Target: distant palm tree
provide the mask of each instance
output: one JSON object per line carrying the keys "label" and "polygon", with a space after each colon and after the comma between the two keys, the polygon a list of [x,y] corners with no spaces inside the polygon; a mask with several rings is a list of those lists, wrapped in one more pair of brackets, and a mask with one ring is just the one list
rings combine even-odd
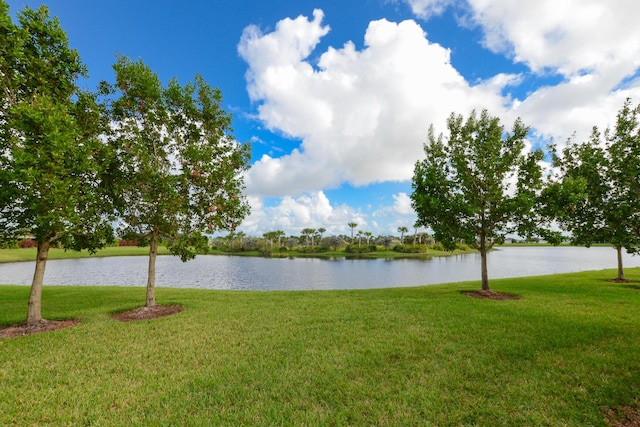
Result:
{"label": "distant palm tree", "polygon": [[236,236],[239,240],[240,246],[242,246],[244,237],[247,237],[246,233],[242,232],[244,231],[240,231],[236,233]]}
{"label": "distant palm tree", "polygon": [[371,244],[370,243],[370,240],[373,235],[373,233],[368,231],[364,233],[365,236],[367,240],[367,245]]}
{"label": "distant palm tree", "polygon": [[[309,246],[309,237],[311,236],[312,240],[313,238],[313,234],[314,234],[316,230],[311,228],[304,228],[301,233],[305,238],[306,242],[306,245]],[[313,245],[313,239],[311,245],[312,247]]]}
{"label": "distant palm tree", "polygon": [[404,244],[404,233],[408,232],[408,228],[404,226],[400,226],[402,227],[398,227],[398,232],[402,233],[401,234],[401,244]]}
{"label": "distant palm tree", "polygon": [[351,222],[347,224],[351,229],[351,241],[353,244],[354,234],[354,228],[358,226],[358,224],[354,222]]}
{"label": "distant palm tree", "polygon": [[234,231],[229,231],[229,232],[225,238],[225,239],[229,241],[229,244],[232,249],[234,245],[233,245],[236,234]]}
{"label": "distant palm tree", "polygon": [[317,229],[317,230],[319,234],[319,244],[323,243],[322,242],[323,233],[326,232],[326,228],[321,227]]}

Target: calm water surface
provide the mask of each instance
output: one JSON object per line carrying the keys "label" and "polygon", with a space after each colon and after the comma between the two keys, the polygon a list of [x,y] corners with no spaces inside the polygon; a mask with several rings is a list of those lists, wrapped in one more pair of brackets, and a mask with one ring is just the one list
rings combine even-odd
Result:
{"label": "calm water surface", "polygon": [[[249,290],[294,290],[355,289],[414,286],[462,281],[480,280],[480,256],[476,254],[445,257],[435,257],[429,260],[396,259],[390,260],[383,259],[365,260],[301,258],[290,259],[220,256],[199,256],[185,264],[172,255],[158,257],[156,285],[163,287]],[[616,268],[616,252],[612,248],[604,247],[581,248],[577,247],[503,247],[489,254],[489,278],[504,278]],[[46,268],[45,285],[97,285],[146,286],[147,257],[109,257],[49,261]],[[30,284],[34,270],[34,262],[0,264],[0,284]],[[624,254],[624,268],[640,267],[640,257]]]}

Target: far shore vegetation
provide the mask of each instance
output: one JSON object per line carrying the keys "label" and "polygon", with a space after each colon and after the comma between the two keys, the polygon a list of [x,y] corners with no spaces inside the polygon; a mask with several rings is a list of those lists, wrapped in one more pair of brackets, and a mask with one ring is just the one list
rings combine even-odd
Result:
{"label": "far shore vegetation", "polygon": [[[465,245],[461,244],[453,251],[445,250],[437,245],[396,245],[396,247],[387,249],[372,245],[359,249],[348,246],[336,249],[300,246],[290,249],[282,247],[277,250],[273,250],[220,247],[213,246],[199,254],[242,256],[271,257],[307,257],[330,258],[360,258],[364,259],[377,258],[412,258],[427,259],[437,256],[446,256],[472,253],[477,252]],[[49,260],[95,257],[130,256],[149,256],[149,246],[108,246],[93,253],[85,250],[81,251],[75,251],[58,248],[51,248],[49,254]],[[0,263],[28,261],[33,261],[37,251],[36,247],[18,248],[0,248]],[[171,255],[170,250],[161,244],[158,248],[158,255]]]}
{"label": "far shore vegetation", "polygon": [[[336,249],[326,248],[312,248],[303,246],[290,249],[283,247],[277,250],[268,250],[237,248],[231,248],[227,246],[218,247],[214,245],[199,254],[238,256],[270,257],[274,258],[293,257],[337,258],[360,259],[391,258],[404,259],[408,258],[419,259],[429,259],[433,257],[437,257],[477,253],[477,251],[463,244],[459,244],[453,251],[449,251],[436,244],[423,245],[397,245],[393,248],[386,249],[382,246],[370,245],[358,251],[357,248],[347,246]],[[50,260],[96,257],[135,256],[149,256],[149,246],[123,245],[125,246],[108,246],[92,253],[86,250],[80,251],[67,250],[55,247],[50,249],[49,256]],[[33,261],[38,250],[34,247],[13,247],[9,248],[0,248],[0,263]],[[522,247],[549,246],[572,246],[569,242],[556,245],[544,242],[511,241],[495,247],[498,249],[503,246]],[[158,255],[172,255],[170,251],[166,246],[160,245],[158,249]],[[613,246],[607,243],[597,243],[592,246]]]}

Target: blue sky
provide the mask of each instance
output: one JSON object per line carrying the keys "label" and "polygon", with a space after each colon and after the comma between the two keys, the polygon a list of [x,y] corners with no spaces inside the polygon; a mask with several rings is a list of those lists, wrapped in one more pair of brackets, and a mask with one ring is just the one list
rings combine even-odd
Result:
{"label": "blue sky", "polygon": [[[562,145],[574,132],[578,141],[588,135],[592,126],[610,126],[626,97],[640,102],[640,25],[640,3],[635,0],[411,0],[362,0],[356,1],[262,0],[124,1],[48,0],[46,4],[68,34],[70,45],[78,50],[89,71],[89,78],[80,84],[92,89],[101,80],[112,81],[116,53],[145,61],[165,82],[174,77],[185,83],[198,73],[223,92],[225,109],[233,114],[235,139],[252,143],[252,167],[246,175],[247,195],[253,211],[239,229],[254,237],[277,228],[298,236],[303,228],[327,228],[327,234],[350,234],[349,222],[356,222],[359,230],[395,235],[399,226],[413,227],[415,217],[409,202],[413,166],[420,158],[430,123],[440,132],[446,131],[445,119],[452,111],[466,115],[473,109],[487,108],[508,127],[517,116],[532,127],[531,146],[552,140]],[[8,0],[13,14],[25,6],[38,7],[43,1]]]}

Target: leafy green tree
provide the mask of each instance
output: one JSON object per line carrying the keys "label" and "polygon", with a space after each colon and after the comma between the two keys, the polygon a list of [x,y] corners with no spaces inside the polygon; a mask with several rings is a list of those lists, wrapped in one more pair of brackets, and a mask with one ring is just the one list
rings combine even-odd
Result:
{"label": "leafy green tree", "polygon": [[385,251],[386,250],[390,250],[389,249],[394,240],[393,236],[385,235],[381,235],[377,237],[376,242],[378,244],[384,246]]}
{"label": "leafy green tree", "polygon": [[7,5],[0,0],[0,47],[2,54],[0,65],[0,216],[1,238],[30,235],[38,242],[35,269],[28,305],[27,324],[33,325],[44,321],[41,314],[42,288],[48,254],[52,245],[74,250],[87,249],[94,251],[114,238],[108,215],[111,209],[104,179],[109,156],[105,146],[99,138],[106,125],[95,95],[78,91],[75,80],[87,72],[77,52],[69,47],[66,35],[55,18],[51,18],[45,5],[36,10],[26,8],[18,13],[18,24],[13,24],[9,18]]}
{"label": "leafy green tree", "polygon": [[328,240],[329,246],[333,248],[334,251],[337,251],[343,243],[343,239],[339,236],[335,236],[333,235],[328,238]]}
{"label": "leafy green tree", "polygon": [[114,66],[115,84],[101,84],[104,94],[115,98],[110,100],[109,109],[112,131],[108,138],[119,148],[122,161],[120,175],[116,185],[121,196],[122,235],[150,245],[146,305],[155,306],[155,267],[158,245],[162,239],[173,254],[186,261],[194,257],[197,250],[206,250],[206,239],[203,234],[223,230],[234,230],[248,213],[249,207],[242,193],[244,186],[242,174],[248,166],[250,146],[236,142],[231,135],[231,116],[221,108],[221,92],[217,89],[213,89],[197,74],[193,83],[182,86],[173,78],[165,88],[155,73],[141,61],[133,62],[121,55]]}
{"label": "leafy green tree", "polygon": [[572,243],[589,247],[593,243],[602,242],[611,243],[617,253],[617,280],[625,281],[622,257],[622,248],[631,253],[638,253],[640,245],[640,106],[633,108],[628,98],[617,115],[615,130],[608,129],[602,134],[595,126],[588,141],[578,144],[571,142],[560,152],[554,147],[554,159],[555,173],[543,194],[545,211],[557,220],[564,230],[570,232]]}
{"label": "leafy green tree", "polygon": [[490,291],[487,267],[487,254],[495,244],[503,241],[506,234],[515,232],[526,235],[539,231],[535,216],[535,208],[537,197],[542,185],[542,173],[539,164],[544,154],[539,150],[524,155],[525,139],[529,129],[519,119],[515,121],[511,133],[506,135],[498,117],[491,117],[486,109],[478,116],[474,110],[465,122],[461,115],[453,114],[446,120],[450,135],[446,144],[441,133],[437,138],[431,125],[428,136],[428,143],[424,145],[425,159],[416,162],[412,183],[412,205],[418,216],[416,225],[432,228],[436,237],[449,251],[454,249],[460,239],[480,252],[481,262],[482,290]]}

